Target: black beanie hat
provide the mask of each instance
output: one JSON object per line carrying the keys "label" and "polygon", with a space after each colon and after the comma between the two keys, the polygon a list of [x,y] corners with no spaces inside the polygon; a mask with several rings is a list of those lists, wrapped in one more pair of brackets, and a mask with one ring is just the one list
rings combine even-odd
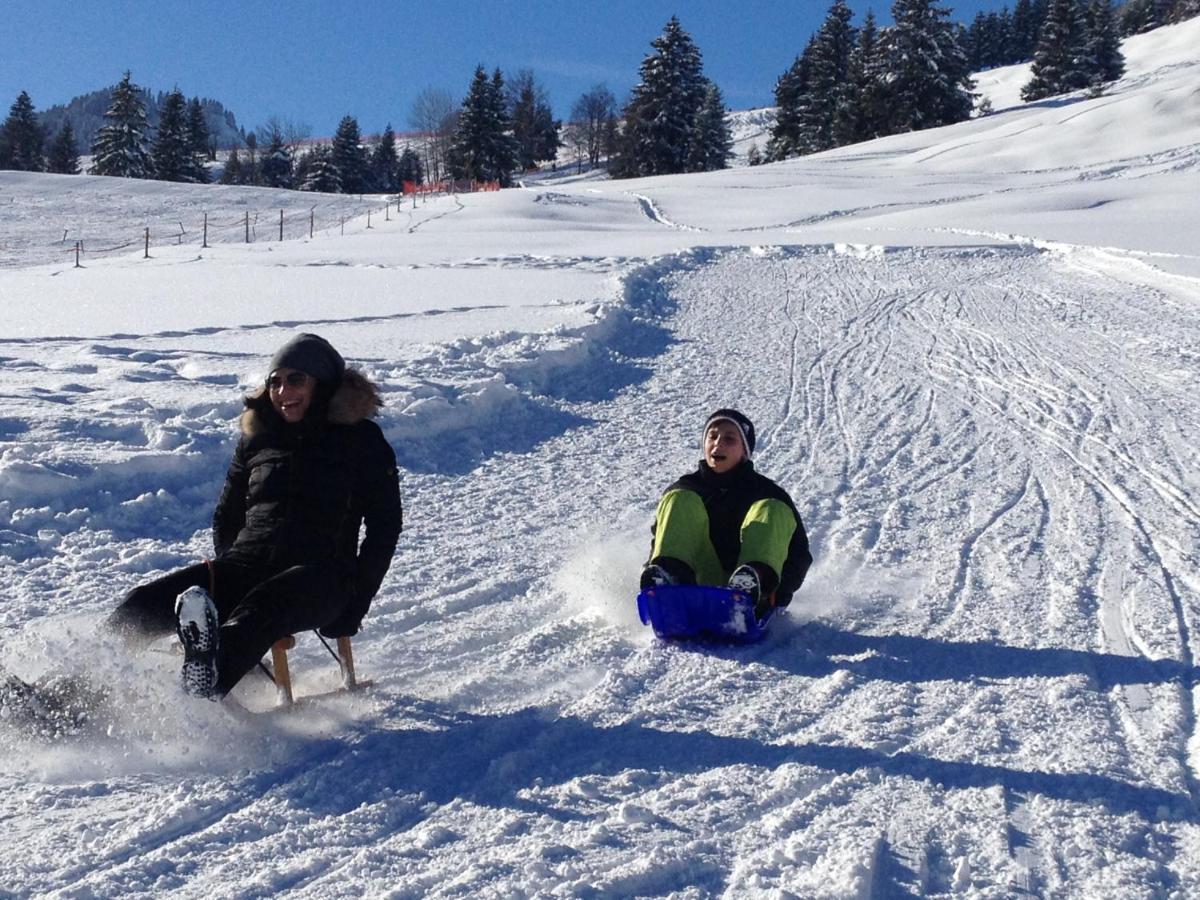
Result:
{"label": "black beanie hat", "polygon": [[752,458],[756,441],[754,425],[749,418],[739,411],[729,408],[721,408],[712,413],[706,421],[704,428],[704,434],[714,422],[727,421],[735,425],[741,434],[746,452],[747,459]]}
{"label": "black beanie hat", "polygon": [[302,333],[295,336],[280,348],[271,360],[268,372],[273,372],[280,368],[290,368],[306,373],[320,382],[333,385],[340,381],[345,371],[345,362],[339,353],[322,337],[309,333]]}

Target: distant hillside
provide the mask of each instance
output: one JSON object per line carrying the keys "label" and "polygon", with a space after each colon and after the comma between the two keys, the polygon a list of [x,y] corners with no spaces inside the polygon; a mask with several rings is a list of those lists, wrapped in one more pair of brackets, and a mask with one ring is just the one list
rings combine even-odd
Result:
{"label": "distant hillside", "polygon": [[[109,87],[74,98],[69,104],[50,107],[38,115],[51,136],[57,134],[66,120],[70,121],[75,134],[79,152],[85,154],[89,153],[94,137],[104,122],[104,113],[109,107],[113,88]],[[202,97],[201,102],[210,136],[220,150],[243,145],[244,133],[237,123],[234,114],[228,111],[217,101]],[[166,97],[166,92],[153,93],[143,88],[142,95],[151,129],[156,128],[160,117],[159,110]]]}

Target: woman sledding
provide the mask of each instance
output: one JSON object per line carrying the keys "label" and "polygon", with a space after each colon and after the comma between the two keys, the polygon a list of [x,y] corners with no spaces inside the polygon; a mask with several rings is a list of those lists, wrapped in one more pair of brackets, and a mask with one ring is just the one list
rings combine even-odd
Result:
{"label": "woman sledding", "polygon": [[707,418],[702,437],[703,456],[696,470],[681,477],[666,490],[657,507],[651,556],[641,575],[641,588],[670,584],[726,585],[749,595],[761,620],[772,607],[786,607],[802,583],[812,561],[807,536],[801,518],[790,496],[778,484],[755,470],[752,459],[756,441],[753,423],[741,411],[719,408]]}
{"label": "woman sledding", "polygon": [[183,685],[190,694],[217,699],[227,694],[281,636],[317,628],[328,638],[355,635],[390,565],[403,521],[395,454],[373,418],[381,404],[377,388],[358,371],[349,367],[329,342],[314,334],[300,334],[283,346],[272,358],[263,387],[246,397],[240,436],[213,518],[214,557],[133,589],[108,621],[130,636],[156,636],[176,630],[184,647]]}

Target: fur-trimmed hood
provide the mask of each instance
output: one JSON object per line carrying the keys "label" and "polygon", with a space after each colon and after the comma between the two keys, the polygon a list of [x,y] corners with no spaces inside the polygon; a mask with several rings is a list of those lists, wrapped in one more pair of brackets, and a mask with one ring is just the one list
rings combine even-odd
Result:
{"label": "fur-trimmed hood", "polygon": [[[335,425],[353,425],[365,419],[374,418],[383,404],[378,387],[356,368],[347,368],[327,404],[324,418],[327,423]],[[270,427],[269,422],[279,420],[270,404],[268,389],[265,385],[244,399],[246,408],[241,416],[240,425],[243,434],[250,436],[261,433]],[[315,396],[313,406],[320,406]]]}

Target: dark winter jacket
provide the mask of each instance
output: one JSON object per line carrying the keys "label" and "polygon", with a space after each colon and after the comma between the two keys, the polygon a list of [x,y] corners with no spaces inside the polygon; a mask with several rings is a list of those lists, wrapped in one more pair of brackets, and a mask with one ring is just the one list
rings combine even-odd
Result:
{"label": "dark winter jacket", "polygon": [[[264,567],[264,577],[298,564],[329,564],[344,578],[351,600],[343,617],[357,627],[388,570],[402,526],[402,511],[395,455],[378,425],[370,420],[380,405],[375,387],[358,372],[350,368],[330,398],[319,391],[302,423],[284,423],[271,405],[265,391],[248,399],[241,423],[241,433],[214,516],[214,540],[217,556]],[[365,536],[359,545],[360,527],[365,523]]]}
{"label": "dark winter jacket", "polygon": [[700,496],[709,517],[709,536],[723,568],[731,572],[737,565],[741,542],[741,527],[751,506],[760,500],[775,499],[787,505],[796,516],[797,528],[790,542],[776,592],[776,606],[786,606],[801,585],[812,562],[808,539],[799,512],[789,495],[772,480],[755,470],[752,461],[746,460],[728,473],[717,473],[701,460],[696,470],[683,476],[670,486],[668,490],[689,490]]}

